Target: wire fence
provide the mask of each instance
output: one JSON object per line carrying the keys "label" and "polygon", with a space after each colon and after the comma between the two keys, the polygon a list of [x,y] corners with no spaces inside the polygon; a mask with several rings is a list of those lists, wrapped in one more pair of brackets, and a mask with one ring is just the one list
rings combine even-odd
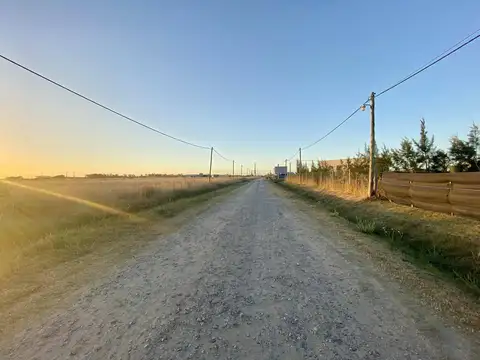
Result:
{"label": "wire fence", "polygon": [[349,171],[343,172],[329,171],[331,172],[313,173],[306,173],[294,175],[289,175],[287,178],[287,182],[321,190],[359,197],[365,196],[368,189],[368,176],[363,174],[353,173]]}

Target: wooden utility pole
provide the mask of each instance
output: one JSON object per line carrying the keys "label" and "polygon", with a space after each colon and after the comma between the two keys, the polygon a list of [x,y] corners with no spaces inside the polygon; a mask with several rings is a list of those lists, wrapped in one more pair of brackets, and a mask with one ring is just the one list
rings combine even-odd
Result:
{"label": "wooden utility pole", "polygon": [[211,147],[210,161],[209,174],[209,182],[211,181],[212,175],[212,168],[213,152],[213,147]]}
{"label": "wooden utility pole", "polygon": [[370,108],[371,112],[370,125],[370,155],[369,170],[368,197],[371,197],[375,195],[375,155],[376,151],[375,146],[376,142],[375,141],[375,94],[376,93],[372,92],[370,98]]}
{"label": "wooden utility pole", "polygon": [[243,163],[241,166],[241,172],[240,176],[243,176]]}
{"label": "wooden utility pole", "polygon": [[297,172],[300,172],[301,167],[303,166],[302,161],[302,155],[301,150],[303,149],[299,148],[299,155],[300,163],[299,161],[300,165],[300,169],[297,169]]}
{"label": "wooden utility pole", "polygon": [[235,162],[236,161],[232,160],[233,164],[232,175],[232,177],[235,177]]}
{"label": "wooden utility pole", "polygon": [[303,149],[299,148],[299,160],[300,160],[299,162],[300,168],[299,168],[297,163],[297,176],[300,176],[300,183],[302,183],[302,166],[303,168],[302,159],[302,155],[301,150]]}
{"label": "wooden utility pole", "polygon": [[289,173],[291,173],[291,160],[289,163]]}

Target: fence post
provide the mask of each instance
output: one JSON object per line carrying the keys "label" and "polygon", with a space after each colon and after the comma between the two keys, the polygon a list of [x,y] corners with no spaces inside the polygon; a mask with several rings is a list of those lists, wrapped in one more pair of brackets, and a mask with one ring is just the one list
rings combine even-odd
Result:
{"label": "fence post", "polygon": [[350,191],[351,189],[351,171],[352,170],[348,169],[348,187]]}
{"label": "fence post", "polygon": [[450,196],[451,192],[453,189],[453,182],[451,181],[449,181],[447,185],[448,189],[447,196],[447,202],[450,206],[450,215],[453,216],[455,215],[453,211],[453,208],[450,200]]}
{"label": "fence post", "polygon": [[412,187],[413,181],[410,180],[409,183],[409,195],[411,203],[411,207],[413,208],[414,207],[413,200],[412,191]]}

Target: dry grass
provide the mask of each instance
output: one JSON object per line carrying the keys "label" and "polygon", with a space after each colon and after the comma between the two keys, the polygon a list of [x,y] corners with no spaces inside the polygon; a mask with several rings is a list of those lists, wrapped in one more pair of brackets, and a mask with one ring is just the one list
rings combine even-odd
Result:
{"label": "dry grass", "polygon": [[318,176],[320,177],[314,178],[311,174],[303,175],[290,175],[287,180],[288,183],[310,187],[340,194],[347,194],[353,197],[365,197],[368,190],[368,179],[364,176],[336,177],[332,175]]}
{"label": "dry grass", "polygon": [[[134,217],[113,215],[88,206],[50,196],[32,197],[39,194],[15,187],[1,187],[3,194],[8,190],[11,202],[18,209],[24,210],[15,218],[11,212],[9,217],[25,230],[29,227],[25,223],[39,226],[27,232],[10,232],[10,238],[6,238],[6,223],[1,222],[2,248],[0,267],[2,274],[0,278],[0,338],[12,335],[24,326],[40,319],[44,311],[68,305],[68,301],[74,297],[76,291],[114,269],[160,236],[172,232],[193,218],[207,206],[215,203],[242,184],[244,180],[232,181],[225,179],[216,179],[212,184],[200,179],[190,180],[190,187],[179,188],[178,181],[174,190],[172,181],[150,181],[130,179],[126,180],[109,180],[100,182],[96,180],[76,180],[68,186],[61,181],[41,182],[44,188],[96,200],[107,204],[127,207],[124,198],[133,199],[142,210],[136,212]],[[153,197],[150,190],[147,203],[142,203],[143,186],[158,188],[157,204],[151,201]],[[49,213],[41,210],[43,204]]]}
{"label": "dry grass", "polygon": [[[76,254],[93,251],[96,240],[86,230],[78,232],[79,227],[86,229],[89,224],[102,225],[104,219],[121,217],[123,222],[141,222],[142,217],[136,214],[140,211],[171,202],[180,198],[188,197],[216,189],[231,181],[228,177],[215,179],[210,184],[206,178],[145,178],[143,179],[65,179],[25,180],[8,183],[4,182],[0,183],[0,279],[25,266],[39,254],[65,253]],[[165,216],[169,214],[158,214]]]}
{"label": "dry grass", "polygon": [[444,273],[452,276],[475,294],[480,294],[480,222],[476,220],[423,210],[378,200],[371,201],[341,195],[315,188],[288,183],[283,183],[284,187],[315,203],[329,211],[352,222],[359,231],[380,236],[389,242],[392,246],[401,250],[421,263],[433,266]]}
{"label": "dry grass", "polygon": [[[451,281],[451,277],[444,275],[434,268],[423,263],[418,264],[400,250],[390,248],[391,241],[379,241],[379,237],[365,234],[356,224],[341,217],[336,210],[326,211],[325,206],[315,200],[307,201],[295,191],[288,190],[284,187],[278,187],[275,191],[295,204],[296,208],[313,219],[318,227],[318,232],[328,239],[336,239],[337,251],[347,258],[353,255],[353,258],[358,260],[358,256],[370,264],[383,279],[392,285],[394,289],[400,290],[400,296],[406,295],[415,304],[429,309],[443,322],[448,321],[469,334],[480,330],[480,304],[475,297],[471,297],[471,292],[465,292],[463,287]],[[368,267],[364,267],[362,271],[367,271]]]}

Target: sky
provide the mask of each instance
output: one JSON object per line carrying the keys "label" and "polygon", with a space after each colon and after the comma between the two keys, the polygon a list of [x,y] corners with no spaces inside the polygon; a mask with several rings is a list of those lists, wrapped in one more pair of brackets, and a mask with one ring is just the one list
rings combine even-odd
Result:
{"label": "sky", "polygon": [[[206,147],[212,146],[227,158],[236,162],[236,172],[252,169],[255,162],[259,172],[266,172],[325,134],[365,101],[372,91],[378,92],[404,77],[480,27],[480,2],[475,0],[456,2],[442,0],[366,1],[303,0],[299,1],[274,0],[128,1],[0,0],[0,53],[97,101],[159,130]],[[27,176],[100,172],[137,173],[208,173],[210,152],[173,141],[129,122],[58,88],[0,59],[0,176],[15,175]],[[480,62],[480,39],[378,99],[376,103],[376,136],[378,145],[397,146],[402,138],[419,136],[419,118],[425,118],[429,134],[434,134],[439,146],[446,148],[450,135],[465,137],[472,122],[480,122],[479,96]],[[336,159],[351,156],[369,140],[369,112],[359,113],[323,141],[303,152],[303,159]],[[233,163],[214,155],[213,171],[219,173],[231,172]]]}

